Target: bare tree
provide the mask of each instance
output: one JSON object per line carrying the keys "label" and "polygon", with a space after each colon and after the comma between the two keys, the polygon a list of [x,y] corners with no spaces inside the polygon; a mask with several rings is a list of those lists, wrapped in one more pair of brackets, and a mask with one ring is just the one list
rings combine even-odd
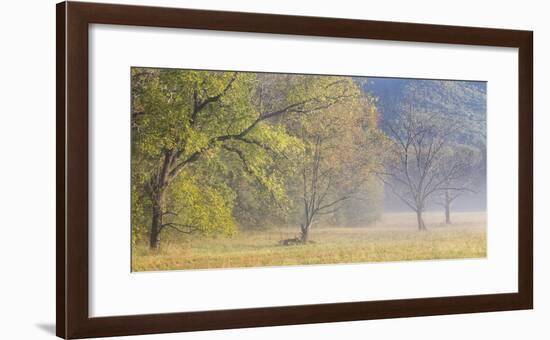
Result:
{"label": "bare tree", "polygon": [[451,205],[458,197],[467,192],[475,193],[473,187],[476,176],[476,172],[480,167],[481,156],[479,150],[469,146],[463,145],[455,144],[446,148],[444,157],[441,165],[441,169],[443,176],[448,178],[448,182],[444,184],[447,188],[441,193],[440,205],[444,207],[446,224],[451,224]]}
{"label": "bare tree", "polygon": [[384,170],[380,173],[380,177],[383,181],[398,198],[416,213],[418,230],[427,230],[423,217],[428,199],[437,194],[447,192],[457,192],[464,189],[458,183],[457,179],[461,178],[465,172],[465,162],[449,156],[454,135],[460,128],[460,123],[442,115],[410,112],[404,113],[396,123],[387,123],[390,139],[389,151],[385,158]]}

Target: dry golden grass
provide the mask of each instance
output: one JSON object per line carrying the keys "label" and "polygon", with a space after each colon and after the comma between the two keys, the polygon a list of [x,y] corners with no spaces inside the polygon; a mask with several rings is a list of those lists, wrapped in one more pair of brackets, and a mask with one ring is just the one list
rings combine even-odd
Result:
{"label": "dry golden grass", "polygon": [[407,213],[389,213],[380,221],[366,227],[331,227],[313,226],[311,238],[315,243],[305,245],[283,246],[279,244],[280,240],[296,236],[298,232],[297,227],[242,232],[233,238],[205,238],[201,237],[181,238],[166,235],[160,250],[151,252],[145,244],[139,244],[134,247],[132,257],[132,271],[153,271],[187,269],[224,268],[345,263],[445,259],[472,258],[486,257],[486,213],[453,213],[453,225],[444,225],[441,213],[428,213],[424,216],[429,231],[421,232],[416,230],[415,215]]}

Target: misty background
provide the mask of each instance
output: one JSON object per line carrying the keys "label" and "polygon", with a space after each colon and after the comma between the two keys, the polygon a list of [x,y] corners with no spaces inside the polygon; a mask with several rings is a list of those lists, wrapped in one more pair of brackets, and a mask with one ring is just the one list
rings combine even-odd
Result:
{"label": "misty background", "polygon": [[[379,118],[382,122],[396,120],[404,109],[430,112],[460,119],[468,123],[459,135],[459,142],[482,150],[482,165],[479,169],[472,186],[476,192],[465,192],[453,202],[453,211],[486,211],[486,119],[487,105],[486,101],[487,89],[487,81],[439,80],[371,77],[356,77],[355,80],[364,92],[377,98],[376,105],[379,112]],[[407,212],[411,210],[385,187],[384,193],[383,210],[387,212]],[[432,200],[428,202],[427,210],[441,211],[441,206]],[[385,129],[384,123],[380,128]]]}

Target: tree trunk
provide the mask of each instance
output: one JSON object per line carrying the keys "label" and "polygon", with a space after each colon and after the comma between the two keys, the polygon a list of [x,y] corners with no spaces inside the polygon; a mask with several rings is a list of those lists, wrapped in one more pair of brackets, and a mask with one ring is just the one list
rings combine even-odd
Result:
{"label": "tree trunk", "polygon": [[304,245],[305,244],[309,241],[309,232],[311,227],[311,223],[310,222],[306,222],[306,223],[301,225],[301,237],[300,235],[301,241]]}
{"label": "tree trunk", "polygon": [[157,249],[160,244],[160,236],[163,226],[163,215],[165,212],[165,191],[169,184],[168,178],[169,168],[172,161],[173,151],[165,150],[164,155],[163,164],[156,178],[151,191],[150,190],[152,205],[152,221],[150,233],[150,249]]}
{"label": "tree trunk", "polygon": [[448,191],[449,190],[445,191],[445,216],[446,224],[451,224],[450,211],[450,207],[451,201],[450,196]]}
{"label": "tree trunk", "polygon": [[420,209],[416,211],[417,217],[418,230],[421,231],[427,230],[426,229],[425,224],[422,215],[422,209],[421,211]]}
{"label": "tree trunk", "polygon": [[152,222],[150,232],[150,249],[158,249],[160,242],[160,236],[162,228],[163,223],[164,199],[164,189],[161,189],[159,193],[153,196],[152,201]]}

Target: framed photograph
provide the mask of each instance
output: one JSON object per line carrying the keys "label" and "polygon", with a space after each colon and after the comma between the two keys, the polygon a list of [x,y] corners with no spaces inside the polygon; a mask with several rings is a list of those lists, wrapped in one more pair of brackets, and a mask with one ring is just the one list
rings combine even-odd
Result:
{"label": "framed photograph", "polygon": [[527,31],[309,17],[70,2],[57,4],[57,336],[65,338],[80,338],[512,310],[532,308],[533,298],[533,96],[533,32]]}

